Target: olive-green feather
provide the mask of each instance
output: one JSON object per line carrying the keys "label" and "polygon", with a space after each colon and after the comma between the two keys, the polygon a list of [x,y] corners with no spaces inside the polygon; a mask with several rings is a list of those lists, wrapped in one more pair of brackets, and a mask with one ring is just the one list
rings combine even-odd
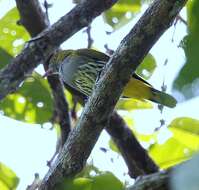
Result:
{"label": "olive-green feather", "polygon": [[152,87],[152,92],[153,96],[150,99],[150,100],[159,104],[161,104],[168,107],[172,108],[176,106],[177,102],[175,98],[168,94],[164,92],[157,90],[153,88]]}
{"label": "olive-green feather", "polygon": [[89,57],[87,58],[93,59],[99,61],[101,61],[108,62],[108,61],[110,57],[104,53],[97,51],[93,49],[79,49],[75,51],[76,54],[82,56]]}

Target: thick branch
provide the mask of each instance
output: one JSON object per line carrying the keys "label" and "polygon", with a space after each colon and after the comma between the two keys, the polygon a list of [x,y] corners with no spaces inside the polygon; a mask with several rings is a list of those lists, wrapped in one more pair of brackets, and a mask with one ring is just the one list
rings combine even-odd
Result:
{"label": "thick branch", "polygon": [[[16,4],[20,14],[20,22],[26,29],[32,37],[36,36],[38,34],[48,27],[49,24],[48,19],[44,12],[42,10],[40,4],[37,0],[32,0],[26,1],[20,0],[16,0]],[[59,80],[58,77],[54,76],[48,76],[48,81],[52,90],[52,92],[54,99],[54,106],[55,114],[60,125],[61,131],[61,145],[63,145],[67,138],[71,128],[70,121],[68,106],[63,90],[62,85]],[[48,68],[47,62],[44,62],[44,69],[47,70]]]}
{"label": "thick branch", "polygon": [[71,37],[75,33],[84,27],[90,24],[93,19],[99,15],[105,10],[111,7],[117,0],[96,0],[94,1],[90,0],[86,0],[79,4],[78,5],[49,28],[44,31],[34,40],[28,43],[20,55],[19,55],[6,67],[0,71],[0,100],[4,98],[7,94],[16,91],[19,86],[25,79],[25,75],[31,73],[34,68],[39,64],[45,62],[49,55],[64,41]]}
{"label": "thick branch", "polygon": [[16,0],[16,4],[20,14],[20,19],[19,23],[23,25],[32,37],[36,36],[37,35],[42,31],[49,26],[49,22],[47,17],[43,11],[38,0],[31,0],[27,1],[21,0]]}
{"label": "thick branch", "polygon": [[195,155],[191,159],[180,164],[176,165],[168,170],[141,177],[136,181],[134,185],[127,189],[130,190],[166,190],[173,189],[177,190],[198,189],[199,185],[198,180],[199,173],[198,170],[198,166],[199,156]]}
{"label": "thick branch", "polygon": [[106,128],[107,132],[110,134],[120,151],[128,167],[129,173],[129,175],[133,178],[143,175],[157,172],[158,171],[158,167],[149,156],[146,150],[141,146],[132,132],[126,125],[123,119],[115,112],[114,112],[110,118],[109,123]]}
{"label": "thick branch", "polygon": [[150,175],[144,176],[137,180],[134,185],[127,189],[128,190],[169,190],[169,178],[170,172],[168,171],[162,171]]}
{"label": "thick branch", "polygon": [[57,183],[58,183],[65,177],[73,176],[79,172],[83,167],[95,144],[103,128],[106,124],[120,96],[125,85],[136,68],[141,62],[150,49],[159,38],[164,31],[171,25],[174,19],[186,2],[186,0],[155,0],[128,35],[123,40],[118,48],[109,61],[97,84],[83,111],[79,121],[75,129],[70,134],[62,150],[62,152],[52,168],[45,177],[40,188],[40,189],[53,189]]}
{"label": "thick branch", "polygon": [[[118,112],[114,112],[111,116],[109,120],[109,122],[106,128],[106,131],[110,134],[121,153],[124,159],[129,171],[129,175],[134,178],[135,178],[142,175],[147,174],[153,173],[158,171],[158,168],[151,158],[149,156],[146,151],[140,144],[132,132],[125,123],[125,121],[116,113]],[[84,104],[84,100],[87,98],[76,90],[65,84],[66,89],[70,91],[73,95],[75,95],[80,104]]]}

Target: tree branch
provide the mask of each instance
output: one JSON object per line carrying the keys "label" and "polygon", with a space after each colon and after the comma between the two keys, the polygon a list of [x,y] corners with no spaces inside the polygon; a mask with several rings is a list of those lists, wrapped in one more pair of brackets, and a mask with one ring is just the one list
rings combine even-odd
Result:
{"label": "tree branch", "polygon": [[54,24],[49,28],[42,32],[38,37],[34,39],[29,42],[21,53],[13,60],[11,64],[7,65],[5,68],[0,71],[0,100],[4,98],[8,94],[16,91],[18,87],[22,84],[25,78],[26,74],[31,73],[34,68],[41,63],[45,62],[46,60],[61,43],[71,37],[75,33],[84,27],[90,24],[93,19],[99,15],[105,10],[111,7],[118,0],[98,0],[94,1],[90,0],[86,0],[74,7],[71,11],[61,18]]}
{"label": "tree branch", "polygon": [[137,180],[136,180],[135,184],[127,189],[128,190],[163,190],[176,189],[181,190],[194,189],[198,189],[198,175],[199,177],[198,166],[199,156],[195,154],[191,159],[184,162],[173,167],[168,169],[165,171],[158,172],[153,174],[141,177]]}
{"label": "tree branch", "polygon": [[136,181],[134,185],[127,189],[128,190],[169,190],[169,181],[170,171],[160,171],[162,172],[153,173],[155,174],[148,175],[141,177]]}
{"label": "tree branch", "polygon": [[[125,161],[129,171],[129,175],[133,178],[135,178],[142,175],[147,174],[153,173],[158,171],[158,167],[149,156],[146,151],[140,144],[132,132],[125,123],[125,121],[118,115],[116,111],[110,116],[109,122],[105,129],[110,134],[122,155]],[[82,94],[80,93],[76,90],[65,84],[66,89],[72,94],[76,96],[80,104],[84,105],[84,100],[87,98]]]}
{"label": "tree branch", "polygon": [[53,166],[44,179],[39,189],[41,190],[54,189],[57,183],[61,182],[64,177],[74,176],[76,174],[82,169],[102,130],[106,125],[110,115],[111,115],[116,103],[121,95],[122,91],[132,74],[143,59],[150,49],[163,33],[172,23],[174,19],[186,2],[186,0],[155,0],[153,4],[148,9],[127,36],[123,39],[118,48],[111,58],[103,71],[99,80],[96,85],[94,90],[85,107],[75,129],[70,134],[63,148],[61,153]]}
{"label": "tree branch", "polygon": [[119,149],[128,167],[129,173],[129,175],[133,178],[143,175],[157,172],[158,171],[158,167],[149,156],[147,152],[140,144],[132,132],[125,123],[123,119],[115,112],[114,112],[110,118],[109,123],[106,128],[107,132],[110,134],[113,139],[113,140]]}
{"label": "tree branch", "polygon": [[[38,34],[43,31],[43,30],[49,26],[49,22],[46,14],[43,12],[39,2],[40,1],[34,0],[25,1],[21,0],[16,0],[16,4],[20,14],[20,22],[26,29],[32,37],[36,36]],[[64,92],[62,86],[58,77],[54,76],[50,76],[47,78],[51,88],[54,99],[54,112],[57,118],[58,123],[60,124],[61,132],[61,144],[59,145],[63,146],[67,138],[71,128],[68,104],[66,100]],[[48,68],[48,63],[44,61],[43,66],[44,64],[44,69],[47,70]]]}
{"label": "tree branch", "polygon": [[42,10],[42,9],[38,0],[31,0],[27,1],[21,0],[16,0],[16,4],[20,15],[20,18],[19,23],[24,26],[31,36],[31,37],[35,37],[37,35],[42,31],[49,26],[49,21],[46,15]]}

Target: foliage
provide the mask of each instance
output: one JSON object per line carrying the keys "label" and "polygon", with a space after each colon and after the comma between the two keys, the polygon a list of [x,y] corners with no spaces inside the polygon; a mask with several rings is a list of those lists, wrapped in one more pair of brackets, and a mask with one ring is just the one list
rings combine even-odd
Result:
{"label": "foliage", "polygon": [[[28,122],[35,123],[43,123],[49,121],[52,113],[52,101],[49,88],[46,80],[44,80],[39,74],[35,73],[27,79],[19,90],[14,94],[9,95],[0,103],[0,107],[3,112],[8,116],[15,119]],[[6,65],[10,63],[14,55],[20,52],[23,46],[24,42],[28,40],[29,36],[25,29],[21,26],[16,25],[19,18],[18,12],[16,8],[12,8],[0,21],[0,37],[1,35],[0,42],[0,68],[2,68]]]}
{"label": "foliage", "polygon": [[[199,120],[194,119],[186,117],[181,117],[183,118],[178,118],[174,119],[168,127],[168,128],[171,133],[171,137],[166,139],[164,143],[159,143],[158,140],[149,148],[149,152],[153,159],[158,163],[161,168],[166,168],[174,165],[185,160],[190,158],[193,154],[199,151]],[[158,134],[156,136],[158,139]]]}
{"label": "foliage", "polygon": [[[52,113],[52,101],[49,88],[47,82],[39,74],[35,73],[27,79],[19,90],[14,94],[9,95],[0,103],[0,107],[3,112],[8,116],[15,119],[28,122],[35,123],[41,123],[49,121]],[[12,8],[0,21],[0,36],[1,34],[0,43],[0,53],[1,59],[0,63],[2,63],[0,66],[2,67],[10,63],[14,55],[20,52],[23,46],[24,42],[28,40],[29,38],[28,34],[23,27],[16,24],[19,19],[18,12],[16,8]]]}
{"label": "foliage", "polygon": [[[124,186],[121,181],[110,172],[101,172],[91,165],[88,165],[85,170],[86,170],[86,173],[82,172],[78,177],[70,179],[66,179],[60,183],[56,189],[59,190],[69,189],[72,190],[124,190]],[[95,175],[92,175],[91,173],[92,171],[97,172]]]}
{"label": "foliage", "polygon": [[31,77],[26,79],[26,80],[22,86],[17,92],[18,93],[8,95],[0,104],[1,108],[5,114],[15,119],[28,122],[35,123],[35,122],[40,123],[48,122],[52,114],[52,99],[50,94],[50,90],[46,80],[43,79],[39,74],[35,73]]}
{"label": "foliage", "polygon": [[138,67],[136,71],[136,73],[140,75],[142,77],[147,80],[151,77],[156,67],[157,66],[156,61],[152,54],[149,53],[144,59],[143,61]]}
{"label": "foliage", "polygon": [[199,95],[199,90],[198,92],[199,86],[199,75],[198,62],[199,58],[198,49],[199,40],[198,36],[199,30],[199,1],[195,0],[193,1],[189,1],[187,5],[188,23],[188,35],[183,38],[182,44],[181,44],[184,50],[186,58],[186,61],[184,65],[181,69],[174,83],[173,87],[174,89],[179,91],[184,95],[185,99],[189,99],[191,98]]}
{"label": "foliage", "polygon": [[17,21],[19,20],[19,15],[16,7],[12,9],[0,20],[0,48],[4,49],[7,53],[13,56],[18,54],[21,50],[24,44],[29,38],[29,36],[25,29],[21,26],[17,25]]}
{"label": "foliage", "polygon": [[11,55],[6,51],[4,49],[0,48],[0,59],[1,57],[0,62],[0,69],[1,69],[9,63],[13,57],[11,56],[13,55]]}
{"label": "foliage", "polygon": [[136,13],[137,13],[140,11],[141,7],[141,1],[139,0],[133,0],[135,1],[129,0],[119,0],[112,8],[104,13],[104,19],[106,23],[107,23],[115,29],[117,29],[123,26],[129,22],[129,21],[135,17]]}
{"label": "foliage", "polygon": [[0,161],[0,189],[3,190],[12,190],[16,189],[17,186],[19,182],[19,179],[13,171],[2,163]]}
{"label": "foliage", "polygon": [[[149,153],[150,155],[159,166],[164,169],[175,165],[192,157],[192,155],[199,151],[199,120],[197,120],[192,118],[184,117],[180,117],[182,118],[177,118],[172,121],[170,125],[168,125],[168,129],[163,129],[148,135],[142,134],[135,131],[134,132],[135,128],[132,128],[133,132],[140,141],[140,142],[144,142],[148,144],[149,148]],[[109,147],[114,151],[118,153],[120,152],[112,140],[110,141],[109,142]],[[126,122],[128,123],[127,119]]]}

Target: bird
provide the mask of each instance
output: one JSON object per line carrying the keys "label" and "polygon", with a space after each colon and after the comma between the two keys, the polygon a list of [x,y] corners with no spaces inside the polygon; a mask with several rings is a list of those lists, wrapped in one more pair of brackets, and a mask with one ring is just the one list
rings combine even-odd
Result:
{"label": "bird", "polygon": [[[68,50],[60,50],[51,56],[49,60],[49,67],[44,76],[48,76],[54,74],[58,74],[61,80],[65,85],[87,97],[91,95],[93,87],[97,78],[98,78],[103,68],[108,61],[110,57],[106,54],[93,49],[89,49],[85,48],[86,49]],[[149,83],[137,74],[134,72],[126,86],[125,86],[123,91],[122,98],[132,98],[144,101],[147,100],[160,104],[167,107],[172,108],[176,106],[177,102],[175,98],[168,94],[162,91],[157,90]]]}

